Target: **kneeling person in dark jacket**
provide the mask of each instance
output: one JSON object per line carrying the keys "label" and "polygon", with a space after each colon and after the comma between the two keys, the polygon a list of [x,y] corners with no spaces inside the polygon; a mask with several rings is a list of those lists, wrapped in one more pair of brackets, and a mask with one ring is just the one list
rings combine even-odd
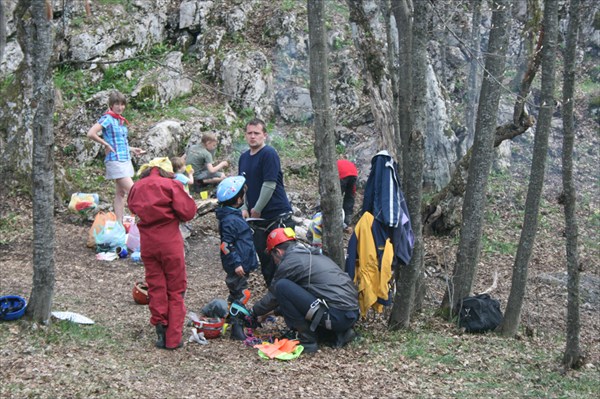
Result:
{"label": "kneeling person in dark jacket", "polygon": [[315,248],[308,248],[296,241],[294,231],[289,228],[279,228],[272,231],[267,238],[267,250],[277,267],[268,293],[253,306],[254,315],[260,317],[274,311],[283,316],[288,327],[297,331],[300,342],[304,347],[304,351],[309,353],[318,351],[317,333],[330,334],[335,337],[333,347],[341,347],[355,338],[353,327],[359,317],[358,293],[352,280],[341,268]]}

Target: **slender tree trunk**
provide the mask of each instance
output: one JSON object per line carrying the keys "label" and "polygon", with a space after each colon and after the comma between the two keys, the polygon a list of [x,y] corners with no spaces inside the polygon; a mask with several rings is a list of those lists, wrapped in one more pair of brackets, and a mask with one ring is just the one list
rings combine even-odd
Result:
{"label": "slender tree trunk", "polygon": [[562,159],[563,172],[563,193],[562,198],[564,206],[566,233],[566,247],[568,278],[568,284],[567,288],[568,294],[566,333],[566,345],[562,363],[567,368],[579,368],[582,364],[582,355],[580,347],[580,322],[579,305],[580,301],[579,282],[578,223],[576,213],[576,189],[573,177],[573,152],[575,136],[573,122],[575,67],[575,62],[580,20],[580,0],[571,0],[569,11],[569,23],[567,33],[564,58],[563,105],[562,111],[564,135]]}
{"label": "slender tree trunk", "polygon": [[494,137],[499,101],[502,88],[500,83],[505,67],[505,57],[508,45],[510,26],[510,2],[506,0],[497,0],[492,2],[493,15],[487,56],[478,109],[475,135],[464,200],[460,239],[454,271],[442,304],[443,309],[452,309],[458,300],[467,296],[471,293],[473,282],[475,278],[480,254],[480,247],[484,216],[487,182],[494,155]]}
{"label": "slender tree trunk", "polygon": [[[424,161],[424,135],[426,120],[426,99],[425,94],[427,90],[426,72],[427,68],[427,55],[429,3],[424,1],[416,1],[414,5],[414,11],[410,12],[409,4],[396,10],[400,15],[396,15],[397,24],[412,19],[409,36],[410,43],[406,38],[401,39],[405,50],[408,46],[411,61],[409,65],[403,65],[410,71],[409,78],[410,82],[407,86],[403,85],[400,92],[403,104],[399,112],[409,112],[403,115],[404,125],[400,125],[410,130],[400,135],[407,140],[401,143],[404,175],[404,184],[407,203],[409,210],[415,241],[412,258],[408,266],[401,268],[397,284],[398,289],[394,300],[389,328],[394,329],[409,328],[411,314],[413,309],[416,288],[422,268],[423,257],[422,227],[420,217]],[[408,33],[402,29],[403,34]],[[407,11],[411,14],[403,14]],[[402,28],[398,27],[399,33]]]}
{"label": "slender tree trunk", "polygon": [[48,324],[50,317],[55,280],[54,263],[54,221],[53,217],[54,191],[54,160],[53,153],[54,139],[53,128],[54,94],[51,65],[53,50],[52,10],[49,1],[29,0],[20,0],[15,11],[15,19],[18,23],[18,40],[24,53],[25,73],[29,75],[28,81],[32,83],[31,113],[33,114],[31,129],[33,133],[33,166],[32,171],[33,195],[33,286],[26,313],[28,317],[37,322]]}
{"label": "slender tree trunk", "polygon": [[525,216],[519,244],[513,270],[511,289],[508,300],[503,322],[497,329],[505,336],[514,336],[518,329],[528,273],[528,267],[537,231],[539,206],[543,185],[548,145],[548,140],[555,101],[554,96],[556,55],[558,24],[558,0],[546,0],[544,8],[544,38],[542,52],[541,102],[538,125],[535,136],[534,147],[529,186],[525,206]]}
{"label": "slender tree trunk", "polygon": [[339,239],[343,234],[342,219],[338,216],[342,214],[341,202],[341,192],[336,161],[335,139],[329,94],[328,67],[328,53],[325,26],[324,2],[319,0],[308,0],[307,5],[308,10],[310,70],[310,93],[315,115],[314,123],[315,141],[314,149],[319,171],[319,190],[321,198],[321,206],[323,214],[323,242],[324,252],[339,265],[343,268],[344,260],[343,240]]}
{"label": "slender tree trunk", "polygon": [[4,4],[3,2],[0,2],[0,61],[2,60],[4,56],[4,52],[6,44],[6,22]]}
{"label": "slender tree trunk", "polygon": [[481,26],[481,0],[471,0],[472,10],[471,47],[469,66],[469,71],[467,91],[468,102],[466,108],[466,122],[467,130],[464,147],[465,151],[472,145],[475,129],[477,104],[478,102],[479,75],[480,67],[479,69],[480,56],[481,36],[480,32]]}
{"label": "slender tree trunk", "polygon": [[356,47],[362,55],[362,59],[365,70],[364,76],[366,81],[366,86],[369,93],[371,108],[375,123],[376,130],[380,136],[378,142],[380,149],[385,149],[396,159],[396,153],[394,123],[393,118],[394,114],[392,107],[394,102],[393,97],[392,82],[390,78],[384,44],[380,32],[381,26],[380,22],[382,15],[373,0],[346,0],[350,11],[350,21],[357,27],[354,39]]}
{"label": "slender tree trunk", "polygon": [[[399,51],[398,36],[398,30],[396,24],[395,18],[391,10],[390,0],[381,0],[382,9],[382,13],[385,19],[387,47],[387,58],[388,68],[390,72],[393,99],[392,110],[392,120],[394,128],[394,142],[396,147],[397,143],[401,143],[400,136],[400,131],[398,115],[399,99],[398,87],[399,75],[399,64],[398,55]],[[403,175],[402,160],[402,152],[396,151],[397,161],[401,169],[398,173],[399,177]]]}

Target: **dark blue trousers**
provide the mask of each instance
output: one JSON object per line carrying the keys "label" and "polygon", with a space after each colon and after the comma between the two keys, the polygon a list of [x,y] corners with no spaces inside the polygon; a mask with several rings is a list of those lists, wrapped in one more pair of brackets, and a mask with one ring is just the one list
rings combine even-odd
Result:
{"label": "dark blue trousers", "polygon": [[[282,314],[288,327],[301,331],[307,330],[310,326],[310,322],[305,319],[306,314],[310,308],[310,305],[318,298],[297,284],[287,279],[277,280],[274,287],[275,295],[278,301],[280,313]],[[331,323],[331,330],[335,332],[342,332],[352,328],[358,319],[359,315],[359,310],[346,311],[329,307],[325,312],[318,326],[325,329],[328,318]]]}

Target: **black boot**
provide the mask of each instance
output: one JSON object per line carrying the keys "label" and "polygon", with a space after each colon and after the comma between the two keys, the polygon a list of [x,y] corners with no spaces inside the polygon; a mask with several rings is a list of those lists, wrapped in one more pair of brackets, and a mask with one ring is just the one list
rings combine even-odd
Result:
{"label": "black boot", "polygon": [[237,340],[244,341],[247,337],[244,331],[244,322],[237,317],[233,317],[232,315],[231,320],[231,334],[230,338],[234,340]]}
{"label": "black boot", "polygon": [[298,332],[298,338],[301,344],[304,348],[303,353],[314,353],[318,351],[318,346],[316,333],[306,329],[306,330]]}
{"label": "black boot", "polygon": [[165,335],[166,333],[167,326],[160,324],[159,324],[155,326],[158,339],[157,340],[155,344],[156,347],[161,349],[166,347]]}
{"label": "black boot", "polygon": [[351,342],[356,338],[356,334],[354,330],[351,328],[343,332],[340,332],[336,333],[336,338],[333,347],[336,348],[340,348]]}

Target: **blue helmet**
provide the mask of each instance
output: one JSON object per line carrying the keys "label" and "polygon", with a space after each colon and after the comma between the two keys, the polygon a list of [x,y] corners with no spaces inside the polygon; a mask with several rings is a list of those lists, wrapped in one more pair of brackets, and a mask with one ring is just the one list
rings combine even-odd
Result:
{"label": "blue helmet", "polygon": [[235,176],[226,178],[217,186],[217,200],[222,203],[227,201],[233,198],[240,192],[244,185],[246,180],[244,176]]}

